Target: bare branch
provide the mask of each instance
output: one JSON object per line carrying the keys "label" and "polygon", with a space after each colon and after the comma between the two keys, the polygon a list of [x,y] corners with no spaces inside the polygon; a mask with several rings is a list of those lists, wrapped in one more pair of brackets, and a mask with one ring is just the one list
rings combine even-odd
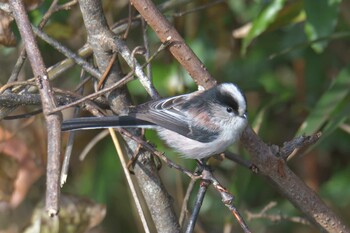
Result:
{"label": "bare branch", "polygon": [[210,183],[208,180],[202,180],[200,183],[200,187],[198,192],[197,195],[195,204],[193,209],[192,214],[190,218],[185,232],[188,233],[192,233],[194,229],[199,213],[201,207],[207,190]]}
{"label": "bare branch", "polygon": [[152,99],[156,99],[160,98],[158,93],[154,87],[150,79],[145,75],[143,71],[143,67],[139,64],[130,51],[126,45],[126,43],[122,40],[116,37],[114,40],[113,44],[111,44],[111,47],[120,54],[130,67],[132,68],[139,79],[141,83],[147,92],[152,98]]}
{"label": "bare branch", "polygon": [[[26,94],[28,93],[19,94],[7,93],[9,94],[4,94],[0,95],[0,107],[5,107],[9,108],[27,105],[40,105],[41,103],[41,99],[39,94]],[[64,95],[60,94],[56,94],[55,97],[58,105],[66,106],[68,104],[76,100],[78,98],[75,96],[70,96],[65,93]]]}
{"label": "bare branch", "polygon": [[33,25],[33,30],[36,34],[38,36],[43,40],[48,43],[53,47],[63,54],[67,57],[74,60],[76,63],[80,65],[83,69],[96,78],[99,79],[101,75],[101,73],[95,69],[87,62],[85,60],[78,56],[67,48],[63,46],[59,43],[40,30],[34,26]]}
{"label": "bare branch", "polygon": [[188,202],[196,180],[192,179],[191,179],[189,184],[188,185],[185,196],[183,200],[183,201],[180,214],[179,220],[180,226],[183,226],[184,221],[186,216],[188,213]]}
{"label": "bare branch", "polygon": [[225,157],[226,158],[237,163],[238,164],[249,169],[251,169],[251,168],[253,164],[251,162],[244,159],[239,155],[235,154],[231,152],[225,151],[224,155]]}
{"label": "bare branch", "polygon": [[282,158],[278,157],[278,151],[274,147],[276,146],[269,146],[260,139],[250,127],[247,127],[242,136],[241,141],[252,157],[252,162],[259,169],[259,173],[268,178],[270,182],[276,186],[283,195],[297,208],[302,211],[311,222],[329,232],[335,233],[340,232],[350,232],[350,231],[341,221],[332,210],[325,205],[325,204],[314,191],[309,188],[302,180],[291,171]]}
{"label": "bare branch", "polygon": [[283,159],[288,160],[289,160],[293,157],[302,149],[310,145],[315,144],[317,140],[321,137],[322,133],[320,132],[310,136],[301,136],[293,139],[293,140],[284,143],[282,148],[280,150],[280,155]]}
{"label": "bare branch", "polygon": [[[158,232],[178,232],[179,228],[172,205],[172,202],[162,183],[149,153],[145,153],[145,151],[141,149],[139,158],[134,169],[136,177],[149,209]],[[113,53],[112,48],[116,51],[123,52],[123,59],[128,60],[128,64],[133,68],[134,58],[130,56],[132,52],[126,47],[119,47],[119,45],[124,46],[115,36],[110,30],[104,17],[100,1],[90,0],[81,0],[79,3],[88,35],[88,41],[94,52],[94,56],[99,70],[103,73],[106,69]],[[126,90],[118,89],[108,95],[111,107],[117,114],[126,112],[131,103],[127,96]],[[105,83],[106,88],[110,87],[123,78],[119,63],[115,63],[109,73],[108,78]],[[139,146],[134,140],[126,140],[128,145],[127,150],[128,156],[132,156]],[[135,73],[139,76],[142,71],[142,67],[135,68]],[[138,135],[138,130],[133,132]]]}
{"label": "bare branch", "polygon": [[247,216],[248,221],[249,220],[258,219],[263,219],[261,218],[267,219],[273,222],[289,221],[291,222],[298,223],[306,225],[310,225],[310,223],[307,219],[299,217],[292,217],[281,214],[268,214],[267,211],[271,209],[277,205],[277,203],[275,202],[269,202],[260,212],[256,213],[252,213],[248,211],[245,211]]}
{"label": "bare branch", "polygon": [[168,42],[172,43],[169,49],[172,54],[187,71],[197,84],[202,86],[208,88],[216,84],[216,82],[211,76],[203,64],[188,46],[180,35],[164,16],[153,3],[151,0],[131,0],[131,2],[154,31],[163,43]]}
{"label": "bare branch", "polygon": [[87,155],[95,145],[103,139],[106,138],[109,134],[108,130],[103,130],[98,134],[85,146],[84,147],[83,151],[81,152],[79,156],[78,156],[81,161],[84,160]]}
{"label": "bare branch", "polygon": [[[75,132],[74,131],[69,133],[66,149],[64,155],[64,159],[62,165],[60,182],[60,186],[63,187],[63,186],[66,182],[68,176],[68,172],[69,168],[70,160],[73,148],[74,138],[75,140]],[[80,112],[80,108],[78,107],[77,106],[74,110],[73,116],[77,118]],[[82,95],[84,90],[84,86],[80,86],[80,87],[78,90],[78,94]],[[82,69],[80,76],[80,80],[84,81],[85,73]]]}
{"label": "bare branch", "polygon": [[61,121],[61,114],[59,113],[49,115],[48,113],[56,106],[55,99],[48,79],[48,75],[43,61],[35,40],[34,35],[31,29],[31,26],[22,1],[18,0],[10,0],[9,2],[25,46],[34,74],[36,77],[36,81],[39,88],[43,110],[47,126],[48,134],[48,147],[47,178],[46,203],[46,209],[50,215],[56,215],[59,210],[59,173],[60,163],[59,159],[60,155],[61,139],[60,135]]}
{"label": "bare branch", "polygon": [[125,85],[128,82],[133,79],[132,73],[130,73],[127,75],[122,79],[114,84],[99,91],[83,97],[69,104],[53,109],[51,113],[53,114],[53,113],[61,111],[67,108],[75,106],[88,100],[91,100],[98,97],[102,95],[110,92]]}
{"label": "bare branch", "polygon": [[140,199],[138,195],[137,194],[135,186],[131,178],[131,176],[128,169],[127,164],[125,160],[125,154],[127,153],[123,144],[122,138],[119,135],[119,140],[118,138],[114,130],[115,129],[110,128],[108,129],[111,135],[114,145],[116,148],[119,159],[122,165],[123,170],[127,180],[130,190],[135,201],[136,208],[140,216],[144,229],[145,233],[149,233],[150,232],[146,219],[145,215],[145,211],[142,208]]}

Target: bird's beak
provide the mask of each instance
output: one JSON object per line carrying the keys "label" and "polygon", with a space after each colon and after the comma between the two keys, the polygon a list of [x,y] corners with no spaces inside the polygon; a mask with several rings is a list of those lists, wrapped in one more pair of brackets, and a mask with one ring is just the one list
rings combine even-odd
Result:
{"label": "bird's beak", "polygon": [[245,119],[247,119],[247,113],[244,113],[241,117]]}

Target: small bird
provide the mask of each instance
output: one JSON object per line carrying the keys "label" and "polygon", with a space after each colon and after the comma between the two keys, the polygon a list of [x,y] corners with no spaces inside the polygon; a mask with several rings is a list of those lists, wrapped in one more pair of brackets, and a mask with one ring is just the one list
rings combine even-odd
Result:
{"label": "small bird", "polygon": [[127,115],[118,116],[96,117],[85,117],[72,119],[64,121],[62,125],[62,130],[66,131],[82,129],[130,127],[149,128],[155,128],[162,139],[172,148],[182,154],[185,158],[198,159],[202,159],[222,152],[229,146],[239,139],[241,134],[247,125],[247,116],[246,112],[247,106],[245,97],[238,87],[231,83],[223,83],[204,91],[198,91],[191,93],[144,103],[135,107],[131,107]]}

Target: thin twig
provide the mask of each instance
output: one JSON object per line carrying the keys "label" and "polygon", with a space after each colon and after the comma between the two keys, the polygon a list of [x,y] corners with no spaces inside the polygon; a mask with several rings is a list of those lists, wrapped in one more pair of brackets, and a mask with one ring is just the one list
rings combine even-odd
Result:
{"label": "thin twig", "polygon": [[176,17],[181,17],[187,14],[193,13],[198,11],[206,9],[218,4],[226,2],[225,0],[219,0],[211,2],[210,2],[206,4],[204,4],[198,7],[190,9],[190,10],[185,11],[177,13],[174,13],[173,16]]}
{"label": "thin twig", "polygon": [[[62,188],[65,183],[66,183],[68,175],[69,165],[70,160],[72,152],[75,135],[75,133],[77,132],[73,131],[69,133],[67,144],[65,152],[64,159],[62,164],[60,180],[60,187]],[[79,108],[76,108],[74,112],[74,116],[76,116],[79,112]]]}
{"label": "thin twig", "polygon": [[[147,61],[150,59],[150,50],[148,41],[147,30],[147,25],[144,19],[145,18],[141,18],[142,33],[143,39],[143,44],[146,51],[145,54],[144,54]],[[152,74],[151,65],[149,62],[146,67],[146,73],[148,78],[152,81]]]}
{"label": "thin twig", "polygon": [[226,188],[222,186],[219,182],[213,175],[208,166],[203,166],[202,175],[202,179],[209,181],[213,186],[219,193],[221,196],[222,201],[224,204],[231,212],[234,215],[241,227],[244,231],[245,233],[249,233],[251,232],[248,227],[243,218],[236,208],[234,207],[233,203],[234,197]]}
{"label": "thin twig", "polygon": [[74,92],[75,92],[81,88],[83,86],[89,81],[90,81],[92,77],[90,76],[87,77],[83,80],[75,87]]}
{"label": "thin twig", "polygon": [[[140,150],[142,147],[139,143],[137,147],[134,151],[133,154],[130,158],[127,164],[128,169],[130,172],[130,173],[134,174],[134,171],[132,170],[134,167],[140,154]],[[142,136],[143,138],[143,133]]]}
{"label": "thin twig", "polygon": [[300,217],[293,217],[287,216],[280,214],[269,214],[266,212],[273,208],[277,205],[277,202],[270,202],[260,211],[257,213],[252,213],[248,211],[245,211],[247,216],[247,219],[250,221],[256,219],[267,219],[273,222],[288,221],[292,222],[306,225],[310,225],[310,223],[307,219]]}
{"label": "thin twig", "polygon": [[94,137],[90,142],[85,145],[83,150],[78,157],[81,161],[85,159],[87,155],[94,146],[103,139],[107,136],[109,135],[109,134],[108,130],[103,130]]}
{"label": "thin twig", "polygon": [[133,79],[133,72],[131,72],[122,79],[113,85],[107,88],[105,88],[97,92],[95,92],[91,94],[81,98],[78,100],[64,106],[53,109],[50,113],[51,114],[55,114],[53,113],[61,111],[67,108],[75,106],[88,100],[90,100],[98,97],[117,88],[121,87]]}
{"label": "thin twig", "polygon": [[[13,69],[12,70],[10,78],[8,80],[7,84],[14,82],[18,80],[18,77],[19,73],[23,66],[24,62],[26,59],[26,53],[24,47],[21,51],[19,56]],[[1,90],[0,92],[2,92]]]}
{"label": "thin twig", "polygon": [[246,168],[250,169],[252,166],[252,162],[244,159],[239,155],[235,154],[231,152],[226,151],[224,152],[225,158],[226,158],[237,163],[238,164]]}
{"label": "thin twig", "polygon": [[56,6],[55,12],[62,10],[70,10],[73,6],[77,5],[78,1],[76,0],[72,0],[72,1],[65,3],[61,5]]}
{"label": "thin twig", "polygon": [[183,201],[180,213],[179,222],[180,226],[183,226],[184,221],[186,216],[188,213],[188,203],[190,196],[191,193],[194,187],[196,180],[191,179],[189,184],[188,185],[185,196],[183,200]]}
{"label": "thin twig", "polygon": [[33,81],[27,80],[29,81],[17,81],[9,82],[6,84],[0,87],[0,94],[1,94],[7,89],[12,87],[21,85],[22,86],[24,85],[25,86],[29,85],[36,86],[36,83]]}
{"label": "thin twig", "polygon": [[237,209],[231,204],[225,204],[227,208],[229,208],[231,212],[235,217],[243,230],[246,233],[251,233],[250,229],[248,227],[243,218]]}
{"label": "thin twig", "polygon": [[81,66],[83,69],[94,77],[98,79],[100,78],[101,74],[99,71],[92,67],[89,63],[79,56],[67,48],[63,46],[57,41],[48,36],[48,35],[40,30],[36,27],[32,26],[34,33],[43,40],[49,44],[54,48],[63,54],[67,57],[74,60],[77,64]]}
{"label": "thin twig", "polygon": [[135,186],[132,180],[126,163],[124,153],[125,155],[125,150],[123,149],[119,139],[118,138],[113,128],[108,128],[109,132],[111,136],[115,147],[125,175],[131,192],[134,200],[135,202],[136,208],[142,222],[144,231],[147,233],[151,232],[150,231],[142,208],[141,203],[136,191]]}
{"label": "thin twig", "polygon": [[279,156],[281,156],[284,160],[288,160],[288,161],[294,157],[300,150],[304,148],[314,144],[319,140],[322,135],[322,133],[320,132],[318,132],[314,134],[309,136],[302,136],[295,138],[290,141],[284,143],[282,148],[280,149]]}
{"label": "thin twig", "polygon": [[122,37],[125,40],[128,36],[131,26],[132,20],[132,16],[133,8],[130,2],[128,4],[128,14],[127,23],[127,27]]}
{"label": "thin twig", "polygon": [[207,180],[201,180],[200,185],[199,191],[198,191],[195,204],[193,209],[192,214],[190,218],[185,232],[188,233],[192,233],[194,229],[199,213],[201,207],[206,193],[207,189],[210,184],[211,183]]}
{"label": "thin twig", "polygon": [[[73,145],[76,133],[75,131],[70,131],[69,134],[66,148],[62,165],[60,182],[61,189],[66,182],[68,175],[69,165],[73,147]],[[78,116],[80,112],[80,108],[78,107],[76,107],[73,114],[74,118]],[[81,87],[78,91],[78,94],[82,95],[84,91],[84,89],[82,85]],[[84,76],[84,70],[82,70],[80,76],[81,78],[79,79],[83,80],[85,79]]]}
{"label": "thin twig", "polygon": [[99,81],[97,86],[97,90],[100,90],[106,80],[111,69],[113,65],[116,60],[117,56],[117,53],[114,53],[105,71],[102,75]]}
{"label": "thin twig", "polygon": [[41,22],[39,24],[39,28],[42,29],[45,25],[51,16],[54,12],[53,8],[54,9],[55,9],[57,5],[58,1],[59,0],[53,0],[50,6],[46,12],[41,20]]}
{"label": "thin twig", "polygon": [[133,69],[135,74],[138,78],[140,82],[143,86],[147,92],[152,98],[153,99],[158,99],[159,95],[157,91],[154,87],[153,84],[149,78],[144,74],[143,70],[143,66],[140,65],[136,59],[132,56],[132,52],[129,49],[124,41],[116,37],[115,36],[113,43],[114,44],[110,44],[111,48],[119,53],[129,66]]}
{"label": "thin twig", "polygon": [[13,120],[18,119],[29,118],[41,113],[42,113],[42,109],[41,108],[30,112],[28,112],[23,114],[13,115],[7,116],[2,119],[4,120]]}

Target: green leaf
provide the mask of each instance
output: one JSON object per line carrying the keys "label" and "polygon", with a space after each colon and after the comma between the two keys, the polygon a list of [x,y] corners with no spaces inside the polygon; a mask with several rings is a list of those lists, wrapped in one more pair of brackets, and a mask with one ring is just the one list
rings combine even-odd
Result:
{"label": "green leaf", "polygon": [[303,4],[303,0],[296,0],[292,2],[283,7],[279,12],[276,18],[272,24],[268,26],[268,31],[271,31],[293,23],[294,24],[304,21],[305,21],[305,13],[303,9],[304,8]]}
{"label": "green leaf", "polygon": [[267,6],[253,22],[252,27],[249,32],[247,36],[244,38],[243,43],[242,50],[242,54],[245,54],[247,48],[254,38],[255,38],[265,31],[271,23],[273,23],[279,12],[282,8],[285,2],[285,0],[274,0]]}
{"label": "green leaf", "polygon": [[349,118],[350,114],[350,111],[349,98],[345,98],[342,104],[340,104],[345,106],[340,106],[341,111],[334,111],[337,113],[332,114],[332,115],[329,120],[324,127],[324,129],[322,133],[322,137],[314,144],[309,147],[304,153],[306,154],[313,149],[324,142],[330,135],[334,135],[332,133]]}
{"label": "green leaf", "polygon": [[[339,7],[341,0],[321,0],[317,1],[311,0],[304,0],[304,7],[306,15],[306,23],[304,29],[309,41],[313,41],[317,39],[328,37],[334,32],[335,27],[337,23]],[[328,43],[328,41],[321,41],[310,45],[315,52],[320,53],[324,50]]]}
{"label": "green leaf", "polygon": [[299,129],[296,135],[298,136],[304,134],[308,135],[314,133],[320,129],[322,125],[324,125],[326,121],[330,119],[330,116],[334,110],[338,107],[339,103],[346,97],[346,95],[350,93],[350,66],[342,70],[330,87],[321,97],[314,108],[314,109],[309,115]]}
{"label": "green leaf", "polygon": [[[329,121],[324,128],[323,137],[321,138],[324,138],[329,135],[349,118],[350,114],[350,107],[348,98],[343,102],[345,102],[345,106],[341,109],[341,111],[336,112]],[[319,140],[318,143],[321,141],[323,140]]]}

